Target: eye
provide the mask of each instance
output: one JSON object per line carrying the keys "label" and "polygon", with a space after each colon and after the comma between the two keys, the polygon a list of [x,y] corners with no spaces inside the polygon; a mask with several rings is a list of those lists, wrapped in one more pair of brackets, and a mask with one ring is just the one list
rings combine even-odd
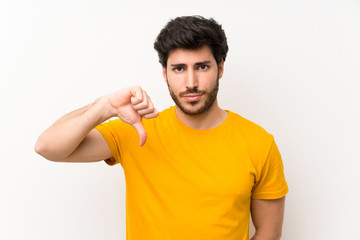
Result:
{"label": "eye", "polygon": [[209,68],[209,66],[207,65],[201,65],[197,68],[200,70],[205,70]]}
{"label": "eye", "polygon": [[174,70],[172,71],[177,72],[181,72],[185,69],[182,67],[176,67],[172,69]]}

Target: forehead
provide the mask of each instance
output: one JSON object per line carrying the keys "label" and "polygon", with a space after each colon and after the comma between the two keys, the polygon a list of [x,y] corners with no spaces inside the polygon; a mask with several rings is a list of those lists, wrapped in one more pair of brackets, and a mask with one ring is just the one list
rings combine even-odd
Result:
{"label": "forehead", "polygon": [[203,47],[195,50],[179,48],[170,51],[168,58],[167,64],[187,64],[189,65],[197,63],[197,62],[210,61],[215,63],[215,60],[211,50],[209,46],[205,46]]}

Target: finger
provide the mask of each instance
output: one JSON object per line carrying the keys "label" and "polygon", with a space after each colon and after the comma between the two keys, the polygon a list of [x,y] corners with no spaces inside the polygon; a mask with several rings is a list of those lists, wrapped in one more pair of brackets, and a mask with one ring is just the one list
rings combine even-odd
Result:
{"label": "finger", "polygon": [[135,105],[135,103],[133,107],[137,112],[138,110],[147,109],[149,106],[149,98],[146,92],[144,91],[143,90],[143,95],[142,99],[144,99],[139,103]]}
{"label": "finger", "polygon": [[131,95],[131,102],[134,106],[135,105],[143,101],[143,89],[142,91],[141,87],[134,87],[130,89]]}
{"label": "finger", "polygon": [[148,100],[146,105],[147,105],[146,109],[144,105],[144,109],[137,110],[137,113],[142,116],[143,115],[144,115],[154,112],[155,108],[154,108],[153,104],[148,96],[147,97]]}
{"label": "finger", "polygon": [[143,146],[145,143],[147,138],[147,134],[141,122],[137,122],[131,125],[136,129],[136,130],[139,136],[140,142],[140,146]]}
{"label": "finger", "polygon": [[155,109],[156,110],[152,113],[144,115],[141,117],[148,119],[155,118],[159,116],[159,114],[157,110]]}

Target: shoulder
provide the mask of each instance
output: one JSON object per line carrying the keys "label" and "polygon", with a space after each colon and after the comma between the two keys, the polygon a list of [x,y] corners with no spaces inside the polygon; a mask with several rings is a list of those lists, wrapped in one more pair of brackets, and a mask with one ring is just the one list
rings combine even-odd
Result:
{"label": "shoulder", "polygon": [[255,166],[262,166],[264,163],[269,153],[274,142],[274,138],[272,134],[268,133],[264,128],[253,122],[235,113],[229,111],[231,119],[231,128],[234,133],[236,132],[236,138],[239,146],[243,146],[246,150],[251,158],[251,160]]}
{"label": "shoulder", "polygon": [[267,132],[264,128],[257,124],[243,117],[236,113],[229,111],[229,116],[231,119],[230,123],[231,127],[240,132],[243,136],[249,140],[258,141],[260,140],[271,141],[273,140],[273,135]]}

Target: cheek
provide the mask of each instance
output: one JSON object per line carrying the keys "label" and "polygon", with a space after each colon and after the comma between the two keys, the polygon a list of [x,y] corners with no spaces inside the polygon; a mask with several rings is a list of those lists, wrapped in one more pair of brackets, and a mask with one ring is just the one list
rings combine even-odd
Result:
{"label": "cheek", "polygon": [[178,76],[172,76],[168,75],[167,77],[167,81],[168,85],[170,85],[171,88],[176,89],[181,88],[183,84],[184,81],[182,77],[177,75]]}
{"label": "cheek", "polygon": [[181,91],[181,87],[177,84],[173,83],[175,82],[170,81],[169,80],[168,85],[172,91],[176,93]]}

